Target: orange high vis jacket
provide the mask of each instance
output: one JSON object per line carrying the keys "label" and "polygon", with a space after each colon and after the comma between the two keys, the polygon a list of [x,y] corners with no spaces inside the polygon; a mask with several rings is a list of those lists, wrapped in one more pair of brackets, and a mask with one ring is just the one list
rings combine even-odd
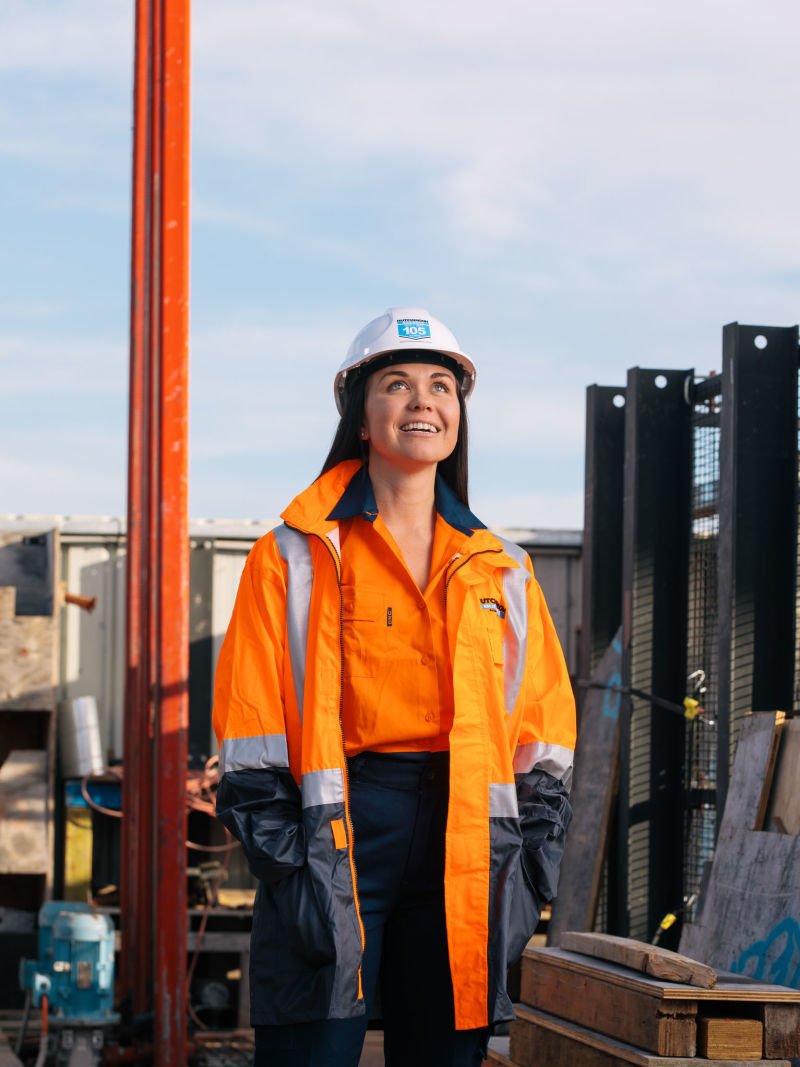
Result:
{"label": "orange high vis jacket", "polygon": [[[251,1022],[255,1025],[358,1016],[365,1011],[360,976],[363,942],[350,818],[342,720],[343,664],[343,602],[337,521],[329,517],[362,465],[347,460],[326,473],[295,499],[282,516],[284,523],[256,542],[247,560],[216,671],[214,721],[220,752],[219,817],[240,842],[258,882],[251,943]],[[445,578],[446,620],[452,669],[454,716],[450,735],[450,793],[446,836],[445,885],[446,920],[457,1029],[479,1028],[514,1016],[505,986],[507,965],[517,959],[536,926],[542,904],[554,896],[566,829],[571,816],[568,794],[575,740],[574,700],[560,645],[526,551],[480,527],[448,565]],[[436,505],[447,520],[447,508],[466,510],[440,480]]]}

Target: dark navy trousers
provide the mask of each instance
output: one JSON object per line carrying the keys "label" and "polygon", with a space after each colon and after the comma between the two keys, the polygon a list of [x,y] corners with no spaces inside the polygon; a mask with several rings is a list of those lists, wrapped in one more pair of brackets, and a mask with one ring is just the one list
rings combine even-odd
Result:
{"label": "dark navy trousers", "polygon": [[368,1019],[375,1011],[378,989],[384,1029],[385,1064],[390,1067],[479,1067],[485,1055],[488,1030],[456,1031],[444,912],[444,846],[449,786],[448,753],[365,753],[349,759],[350,802],[360,908],[366,943],[361,975],[367,1013],[362,1018],[256,1027],[255,1067],[358,1067]]}

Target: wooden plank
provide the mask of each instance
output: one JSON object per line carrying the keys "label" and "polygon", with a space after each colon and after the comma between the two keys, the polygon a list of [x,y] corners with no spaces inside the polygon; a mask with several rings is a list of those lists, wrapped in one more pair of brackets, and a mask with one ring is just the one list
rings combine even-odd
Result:
{"label": "wooden plank", "polygon": [[768,1058],[800,1058],[800,1015],[796,1005],[776,1004],[765,1004],[760,1006],[759,1015],[764,1025],[764,1056]]}
{"label": "wooden plank", "polygon": [[[205,931],[200,946],[200,953],[212,953],[241,954],[249,951],[251,940],[250,932],[226,931]],[[187,951],[195,951],[198,943],[198,932],[190,930],[187,934]],[[121,945],[120,932],[115,931],[115,948],[118,952]]]}
{"label": "wooden plank", "polygon": [[612,962],[666,980],[686,983],[704,988],[713,988],[717,980],[716,970],[708,966],[669,950],[631,939],[605,934],[570,931],[561,934],[559,944],[564,949]]}
{"label": "wooden plank", "polygon": [[10,753],[0,768],[0,874],[47,874],[50,867],[49,840],[49,778],[47,753],[43,751],[17,750]]}
{"label": "wooden plank", "polygon": [[[589,930],[593,928],[600,888],[603,863],[607,847],[612,801],[616,784],[620,696],[606,689],[587,688],[582,702],[571,799],[573,815],[561,864],[558,896],[554,903],[547,934],[551,944],[558,944],[562,932],[569,930]],[[599,685],[621,684],[621,633],[620,629],[599,664],[591,680]]]}
{"label": "wooden plank", "polygon": [[773,780],[773,788],[766,826],[771,831],[786,834],[800,834],[800,765],[800,718],[785,722],[781,731],[780,750]]}
{"label": "wooden plank", "polygon": [[598,976],[619,988],[635,990],[665,1001],[672,1000],[706,1002],[783,1002],[800,1007],[800,991],[783,986],[756,981],[746,976],[717,972],[717,985],[711,990],[680,983],[669,982],[642,974],[606,961],[597,960],[561,949],[560,948],[526,948],[523,953],[522,976],[524,981],[528,969],[547,962],[565,969],[572,974]]}
{"label": "wooden plank", "polygon": [[633,1064],[637,1067],[707,1067],[724,1062],[725,1067],[791,1067],[788,1060],[741,1059],[721,1061],[695,1057],[666,1057],[658,1056],[556,1017],[521,1006],[517,1011],[517,1020],[511,1024],[510,1052],[512,1061],[522,1067],[607,1067],[622,1064]]}
{"label": "wooden plank", "polygon": [[707,1017],[699,1017],[698,1022],[698,1054],[709,1059],[758,1059],[762,1056],[763,1042],[763,1025],[759,1020],[739,1018]]}
{"label": "wooden plank", "polygon": [[663,1056],[694,1056],[696,1052],[696,1002],[665,1002],[650,993],[633,990],[609,982],[601,971],[577,974],[542,956],[534,967],[529,960],[522,961],[521,1000],[526,1005]]}
{"label": "wooden plank", "polygon": [[800,836],[754,830],[764,806],[764,783],[770,779],[782,715],[758,712],[742,724],[730,788],[702,910],[696,922],[684,926],[679,950],[714,967],[765,981],[800,987]]}

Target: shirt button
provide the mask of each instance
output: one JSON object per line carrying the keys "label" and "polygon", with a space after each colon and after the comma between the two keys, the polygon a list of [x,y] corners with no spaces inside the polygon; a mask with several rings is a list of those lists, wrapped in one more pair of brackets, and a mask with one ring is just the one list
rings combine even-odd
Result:
{"label": "shirt button", "polygon": [[422,655],[421,660],[422,665],[429,665],[432,661],[432,657],[427,655]]}
{"label": "shirt button", "polygon": [[429,711],[425,715],[425,721],[429,722],[433,721],[435,717],[434,713]]}
{"label": "shirt button", "polygon": [[345,608],[349,611],[354,611],[355,609],[355,605],[352,600],[347,600],[349,601],[345,604]]}

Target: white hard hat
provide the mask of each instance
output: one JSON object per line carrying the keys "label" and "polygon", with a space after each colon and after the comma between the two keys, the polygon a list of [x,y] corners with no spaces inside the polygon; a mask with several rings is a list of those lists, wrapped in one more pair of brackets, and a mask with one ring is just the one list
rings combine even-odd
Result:
{"label": "white hard hat", "polygon": [[473,362],[462,350],[456,338],[448,328],[425,309],[418,307],[393,307],[363,327],[355,337],[335,378],[334,387],[337,410],[343,415],[347,377],[357,368],[365,365],[383,355],[406,352],[417,362],[425,351],[450,357],[464,372],[460,385],[465,398],[469,396],[475,384],[476,372]]}

